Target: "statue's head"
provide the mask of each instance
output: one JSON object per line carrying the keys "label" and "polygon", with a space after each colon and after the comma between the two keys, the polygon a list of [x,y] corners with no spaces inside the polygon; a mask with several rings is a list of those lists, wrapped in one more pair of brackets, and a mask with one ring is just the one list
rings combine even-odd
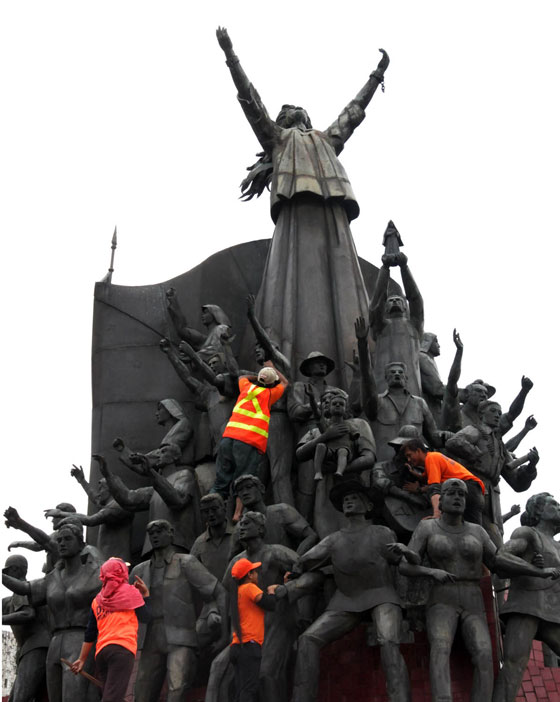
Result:
{"label": "statue's head", "polygon": [[436,334],[428,332],[425,332],[421,344],[421,350],[425,352],[434,357],[439,356],[441,352],[438,338]]}
{"label": "statue's head", "polygon": [[206,362],[207,364],[215,374],[220,374],[225,372],[226,370],[224,355],[221,353],[216,353],[208,358]]}
{"label": "statue's head", "polygon": [[257,476],[250,474],[244,474],[235,480],[233,487],[234,494],[238,496],[244,506],[252,505],[261,501],[265,492],[265,486]]}
{"label": "statue's head", "polygon": [[468,490],[465,482],[459,479],[452,478],[445,481],[441,486],[440,505],[440,512],[452,514],[464,514],[466,506],[466,501]]}
{"label": "statue's head", "polygon": [[498,427],[502,413],[501,407],[498,403],[491,400],[485,400],[478,405],[478,413],[482,422],[493,429]]}
{"label": "statue's head", "polygon": [[302,375],[309,377],[324,377],[334,370],[335,364],[333,360],[319,351],[311,351],[300,365],[299,369]]}
{"label": "statue's head", "polygon": [[28,561],[23,555],[9,555],[1,572],[9,576],[20,580],[24,580],[27,574],[28,566]]}
{"label": "statue's head", "polygon": [[399,295],[390,295],[387,299],[385,305],[385,315],[389,317],[404,317],[408,316],[408,305],[405,298]]}
{"label": "statue's head", "polygon": [[97,500],[101,505],[105,505],[111,498],[111,493],[108,486],[107,482],[105,478],[101,478],[98,482]]}
{"label": "statue's head", "polygon": [[217,325],[224,325],[227,327],[232,327],[229,318],[220,306],[213,304],[206,304],[201,306],[201,321],[203,325],[207,327],[214,324]]}
{"label": "statue's head", "polygon": [[158,402],[156,410],[156,420],[158,424],[163,425],[171,419],[178,421],[185,418],[185,414],[179,402],[173,399],[164,399]]}
{"label": "statue's head", "polygon": [[385,365],[385,379],[389,388],[405,388],[408,380],[406,363],[394,361]]}
{"label": "statue's head", "polygon": [[276,119],[276,124],[281,127],[286,128],[297,127],[299,126],[307,129],[311,129],[312,125],[308,114],[304,108],[295,105],[285,104],[282,107]]}
{"label": "statue's head", "polygon": [[560,505],[556,499],[549,493],[537,493],[530,497],[526,504],[525,510],[520,518],[522,526],[536,526],[540,523],[545,521],[554,523],[560,530]]}
{"label": "statue's head", "polygon": [[346,479],[338,481],[329,492],[329,499],[335,508],[346,516],[357,515],[365,515],[366,518],[372,516],[373,504],[369,488],[358,478],[354,477],[350,477]]}
{"label": "statue's head", "polygon": [[169,521],[163,519],[159,519],[149,522],[146,529],[151,545],[154,550],[163,549],[169,546],[173,543],[174,533],[174,529]]}
{"label": "statue's head", "polygon": [[478,409],[480,403],[488,399],[488,391],[486,386],[481,383],[475,383],[477,382],[469,384],[465,389],[466,393],[466,403],[475,409]]}
{"label": "statue's head", "polygon": [[218,526],[222,524],[226,521],[226,507],[223,499],[221,495],[217,493],[209,493],[201,498],[200,503],[200,508],[203,521],[209,526],[212,527]]}
{"label": "statue's head", "polygon": [[239,537],[241,542],[256,538],[264,538],[266,531],[266,519],[265,515],[259,512],[251,511],[247,511],[242,516],[239,522]]}
{"label": "statue's head", "polygon": [[255,345],[255,359],[258,365],[262,366],[267,359],[265,351],[261,344],[257,342]]}
{"label": "statue's head", "polygon": [[[61,503],[55,506],[57,507],[55,508],[63,512],[76,513],[76,508],[70,503]],[[54,517],[52,520],[53,529],[57,530],[60,526],[64,519],[64,517]]]}
{"label": "statue's head", "polygon": [[327,394],[328,402],[325,406],[323,413],[325,417],[346,417],[349,397],[345,391],[339,388],[332,388],[329,393],[324,393],[323,396]]}
{"label": "statue's head", "polygon": [[58,551],[61,558],[70,558],[80,553],[85,545],[83,537],[83,527],[81,523],[72,521],[72,518],[65,518],[56,532],[55,539]]}

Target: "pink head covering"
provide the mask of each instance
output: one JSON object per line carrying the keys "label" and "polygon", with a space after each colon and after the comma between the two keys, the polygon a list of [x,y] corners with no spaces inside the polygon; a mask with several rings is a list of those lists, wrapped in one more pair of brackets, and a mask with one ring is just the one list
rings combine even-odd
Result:
{"label": "pink head covering", "polygon": [[104,609],[110,612],[117,611],[135,609],[144,605],[144,599],[136,587],[132,586],[128,582],[129,575],[127,566],[125,562],[119,558],[110,558],[100,567],[100,579],[103,583],[101,591],[96,597],[97,603]]}

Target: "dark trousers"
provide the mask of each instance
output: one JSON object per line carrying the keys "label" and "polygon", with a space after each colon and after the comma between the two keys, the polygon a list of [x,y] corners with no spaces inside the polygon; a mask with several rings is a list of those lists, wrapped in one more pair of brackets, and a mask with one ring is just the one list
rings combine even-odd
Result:
{"label": "dark trousers", "polygon": [[238,440],[223,436],[219,444],[216,459],[216,477],[214,485],[209,492],[218,492],[226,501],[229,496],[231,483],[240,476],[244,474],[250,474],[260,477],[260,468],[262,460],[262,455],[255,447]]}
{"label": "dark trousers", "polygon": [[235,702],[257,702],[259,689],[259,678],[261,659],[261,645],[255,642],[248,642],[242,645],[233,644],[230,648],[231,661],[234,667],[235,675]]}
{"label": "dark trousers", "polygon": [[110,644],[102,648],[96,657],[96,673],[98,678],[103,685],[103,691],[102,702],[123,702],[133,668],[135,657],[133,653],[127,649],[117,644]]}
{"label": "dark trousers", "polygon": [[464,516],[464,521],[481,525],[482,527],[482,518],[484,507],[484,496],[481,487],[477,481],[470,479],[465,481],[468,490],[466,502],[466,506]]}

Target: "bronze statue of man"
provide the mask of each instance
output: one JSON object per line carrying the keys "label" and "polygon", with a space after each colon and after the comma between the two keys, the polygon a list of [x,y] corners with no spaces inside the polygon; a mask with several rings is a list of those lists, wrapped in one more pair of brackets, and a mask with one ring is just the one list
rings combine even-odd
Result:
{"label": "bronze statue of man", "polygon": [[135,687],[135,701],[140,702],[158,702],[164,680],[168,683],[167,702],[182,702],[196,672],[198,643],[197,631],[200,625],[196,611],[196,595],[208,605],[203,611],[209,623],[203,627],[213,629],[221,644],[225,643],[227,632],[226,595],[220,583],[194,556],[177,552],[173,544],[173,527],[167,520],[160,519],[149,522],[147,532],[151,543],[152,551],[150,559],[139,564],[131,571],[130,578],[133,583],[137,574],[150,589],[152,616],[151,621],[140,629],[138,647],[141,652]]}
{"label": "bronze statue of man", "polygon": [[[385,253],[382,257],[382,263],[369,306],[369,319],[371,334],[375,344],[373,368],[377,385],[381,389],[386,389],[384,370],[388,362],[397,361],[404,363],[408,367],[410,388],[413,394],[420,395],[422,390],[419,353],[421,341],[423,337],[424,311],[422,296],[409,268],[407,256],[399,250],[400,236],[391,220],[384,235]],[[388,295],[388,288],[391,267],[400,267],[405,296],[394,294]],[[396,238],[395,246],[391,242]]]}
{"label": "bronze statue of man", "polygon": [[[48,628],[46,607],[33,607],[25,595],[14,594],[2,600],[2,626],[10,626],[17,645],[16,662],[17,666],[15,681],[9,698],[10,702],[28,702],[33,699],[39,699],[45,684],[46,658],[51,636]],[[23,556],[13,555],[8,557],[2,570],[4,574],[25,582],[28,568],[27,560]]]}

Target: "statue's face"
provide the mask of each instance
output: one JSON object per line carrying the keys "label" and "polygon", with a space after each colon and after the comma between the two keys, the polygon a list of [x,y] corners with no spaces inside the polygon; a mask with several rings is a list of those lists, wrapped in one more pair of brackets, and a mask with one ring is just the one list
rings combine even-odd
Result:
{"label": "statue's face", "polygon": [[433,356],[439,356],[441,351],[439,341],[436,335],[433,340],[429,350],[429,353]]}
{"label": "statue's face", "polygon": [[476,409],[481,402],[487,399],[488,395],[487,389],[484,385],[478,384],[474,384],[469,387],[467,399],[467,403]]}
{"label": "statue's face", "polygon": [[111,494],[107,485],[107,481],[103,478],[101,478],[98,483],[98,495],[97,499],[101,504],[105,504],[110,500]]}
{"label": "statue's face", "polygon": [[152,548],[156,550],[165,548],[173,543],[173,529],[168,528],[163,525],[154,525],[148,530],[148,534]]}
{"label": "statue's face", "polygon": [[224,364],[223,364],[221,359],[217,354],[208,359],[207,364],[215,374],[219,374],[224,372],[225,370]]}
{"label": "statue's face", "polygon": [[465,510],[466,505],[467,487],[460,483],[448,481],[442,486],[440,501],[440,510],[443,512],[453,514],[463,514]]}
{"label": "statue's face", "polygon": [[9,576],[18,580],[24,580],[27,574],[27,566],[14,564],[6,566],[2,572]]}
{"label": "statue's face", "polygon": [[163,424],[172,418],[170,414],[162,404],[158,404],[155,415],[157,424]]}
{"label": "statue's face", "polygon": [[201,512],[203,520],[208,526],[213,527],[223,524],[226,519],[226,509],[224,504],[222,504],[216,500],[201,503]]}
{"label": "statue's face", "polygon": [[245,506],[253,504],[259,501],[262,496],[258,485],[249,480],[243,480],[237,487],[237,494],[243,505]]}
{"label": "statue's face", "polygon": [[406,387],[407,381],[407,376],[405,370],[402,366],[398,365],[389,365],[385,370],[385,377],[389,388],[393,388]]}
{"label": "statue's face", "polygon": [[207,308],[203,307],[201,311],[201,321],[204,326],[209,326],[214,320],[214,318],[212,314]]}
{"label": "statue's face", "polygon": [[499,424],[500,419],[502,412],[500,406],[496,404],[492,404],[485,408],[483,412],[480,415],[483,423],[492,428],[497,428]]}
{"label": "statue's face", "polygon": [[339,395],[334,395],[330,398],[329,407],[331,416],[338,417],[343,417],[345,414],[347,406],[347,402],[345,398]]}
{"label": "statue's face", "polygon": [[242,542],[248,539],[257,538],[261,535],[259,526],[257,522],[247,515],[243,515],[239,523],[239,537]]}
{"label": "statue's face", "polygon": [[541,521],[547,521],[551,522],[555,524],[560,528],[560,505],[554,497],[550,496],[545,499],[546,501],[545,506],[541,515]]}
{"label": "statue's face", "polygon": [[359,514],[366,514],[372,506],[366,496],[357,492],[355,493],[348,493],[343,498],[342,505],[344,516]]}
{"label": "statue's face", "polygon": [[298,126],[302,126],[307,127],[307,123],[309,122],[309,118],[306,110],[299,106],[295,106],[286,110],[285,116],[283,124],[286,128]]}
{"label": "statue's face", "polygon": [[323,360],[317,359],[312,361],[308,364],[309,372],[309,376],[322,377],[326,376],[327,372],[327,363]]}
{"label": "statue's face", "polygon": [[400,296],[391,296],[387,298],[385,307],[385,311],[386,315],[393,316],[406,316],[406,304],[404,299]]}
{"label": "statue's face", "polygon": [[259,366],[263,366],[266,359],[264,350],[260,344],[256,344],[255,347],[255,359],[257,363]]}
{"label": "statue's face", "polygon": [[80,553],[83,546],[81,542],[75,534],[68,529],[63,528],[55,537],[59,554],[63,558],[70,558]]}

